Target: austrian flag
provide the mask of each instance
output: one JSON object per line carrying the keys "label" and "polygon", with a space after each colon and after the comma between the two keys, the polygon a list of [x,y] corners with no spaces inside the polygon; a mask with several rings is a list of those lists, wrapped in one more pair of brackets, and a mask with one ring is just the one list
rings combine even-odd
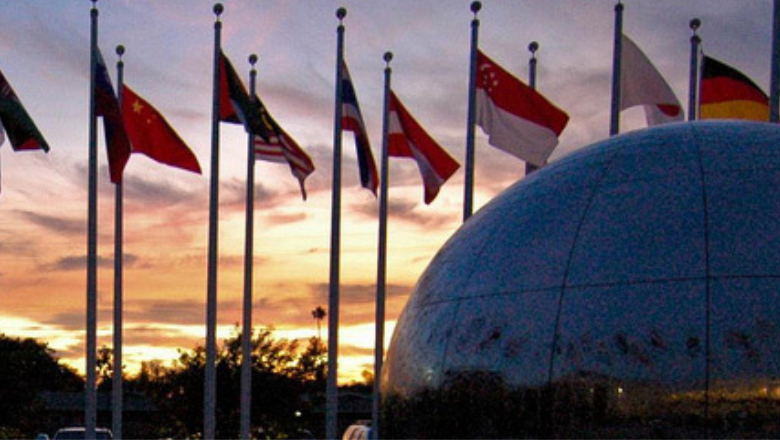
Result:
{"label": "austrian flag", "polygon": [[558,143],[558,138],[568,122],[568,115],[551,103],[543,96],[513,76],[481,52],[477,50],[476,105],[476,122],[488,136],[490,144],[536,166],[543,166]]}

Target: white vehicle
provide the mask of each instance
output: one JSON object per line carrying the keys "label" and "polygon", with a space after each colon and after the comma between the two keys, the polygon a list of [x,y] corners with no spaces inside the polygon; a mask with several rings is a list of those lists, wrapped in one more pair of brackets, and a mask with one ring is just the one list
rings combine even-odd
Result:
{"label": "white vehicle", "polygon": [[343,435],[342,440],[366,440],[370,439],[371,435],[371,429],[369,425],[365,424],[354,424],[349,426]]}
{"label": "white vehicle", "polygon": [[[83,427],[70,427],[66,428],[62,428],[55,433],[53,440],[82,440],[86,438],[86,429]],[[95,428],[95,439],[100,440],[109,440],[113,439],[112,432],[106,428]]]}

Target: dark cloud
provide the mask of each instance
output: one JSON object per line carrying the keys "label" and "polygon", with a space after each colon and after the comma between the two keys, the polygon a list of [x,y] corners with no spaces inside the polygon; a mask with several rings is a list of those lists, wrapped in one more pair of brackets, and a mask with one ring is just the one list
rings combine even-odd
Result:
{"label": "dark cloud", "polygon": [[[394,198],[388,202],[388,218],[394,221],[398,221],[414,225],[421,228],[432,229],[444,227],[451,224],[455,224],[459,222],[460,218],[452,216],[450,212],[438,212],[428,207],[421,202],[414,202],[407,199]],[[367,218],[376,220],[378,215],[376,206],[372,204],[359,203],[349,205],[349,211],[360,214]]]}
{"label": "dark cloud", "polygon": [[[220,186],[220,207],[230,212],[241,212],[245,211],[246,205],[246,181],[242,179],[234,178],[227,181],[223,181]],[[254,191],[256,200],[255,208],[269,208],[274,207],[281,203],[284,199],[278,192],[263,184],[256,182]]]}
{"label": "dark cloud", "polygon": [[[340,289],[340,322],[344,325],[352,325],[375,321],[376,284],[341,284]],[[385,287],[387,316],[397,316],[400,312],[414,287],[409,285],[389,284]],[[329,287],[328,283],[312,284],[313,297],[322,298],[321,303],[327,306]]]}
{"label": "dark cloud", "polygon": [[134,325],[130,327],[126,327],[123,333],[123,342],[127,345],[146,345],[162,347],[166,347],[190,349],[203,344],[203,338],[197,337],[174,328],[162,328],[151,325]]}
{"label": "dark cloud", "polygon": [[[345,345],[339,344],[339,355],[347,357],[352,356],[374,356],[374,347],[362,347],[351,345]],[[364,368],[366,367],[372,371],[373,371],[373,364],[365,366],[364,364]]]}
{"label": "dark cloud", "polygon": [[59,234],[71,236],[81,236],[86,234],[86,221],[83,219],[74,219],[64,218],[60,216],[53,216],[25,210],[21,210],[16,212],[32,223],[46,229]]}
{"label": "dark cloud", "polygon": [[[245,259],[244,255],[219,255],[219,265],[221,269],[243,269]],[[261,266],[271,260],[269,257],[254,255],[253,261],[256,268],[259,264]]]}
{"label": "dark cloud", "polygon": [[[71,255],[60,258],[53,262],[41,265],[40,269],[44,271],[76,271],[85,270],[87,265],[87,255]],[[97,256],[97,268],[113,268],[114,262],[113,256],[109,257]],[[136,266],[139,260],[138,256],[133,254],[123,254],[123,267],[128,268]]]}
{"label": "dark cloud", "polygon": [[126,321],[138,324],[148,324],[151,328],[154,324],[177,325],[202,325],[205,321],[205,315],[206,309],[204,303],[200,301],[165,299],[145,299],[143,300],[134,300],[126,301],[124,307]]}
{"label": "dark cloud", "polygon": [[180,204],[185,204],[190,205],[196,203],[202,204],[206,197],[205,184],[186,190],[180,188],[168,182],[162,181],[154,181],[134,176],[125,176],[123,184],[124,197],[125,203],[135,205],[137,209],[148,209],[151,207],[171,207]]}
{"label": "dark cloud", "polygon": [[296,212],[294,213],[273,213],[263,216],[263,219],[267,222],[269,226],[284,225],[301,222],[306,220],[310,216],[303,212]]}
{"label": "dark cloud", "polygon": [[60,328],[63,330],[80,330],[84,329],[85,323],[85,312],[80,312],[66,311],[68,312],[54,313],[48,319],[44,319],[41,321],[43,324],[50,325]]}

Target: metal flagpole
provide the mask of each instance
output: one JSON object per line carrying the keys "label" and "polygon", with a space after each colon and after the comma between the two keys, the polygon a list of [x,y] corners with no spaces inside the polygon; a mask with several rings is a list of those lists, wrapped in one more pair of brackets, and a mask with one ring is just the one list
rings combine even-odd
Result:
{"label": "metal flagpole", "polygon": [[381,401],[380,384],[384,353],[385,302],[386,280],[387,229],[389,174],[389,155],[388,151],[389,139],[389,107],[392,70],[389,65],[393,57],[392,53],[387,51],[383,58],[386,63],[384,74],[385,83],[384,92],[383,125],[381,163],[379,218],[377,278],[376,307],[375,336],[375,354],[371,438],[376,439],[380,438],[379,434],[380,428]]}
{"label": "metal flagpole", "polygon": [[334,135],[331,232],[329,296],[328,343],[328,371],[326,391],[326,438],[331,439],[337,438],[338,424],[338,396],[337,381],[338,349],[339,302],[340,248],[341,179],[342,133],[342,69],[344,45],[344,29],[343,20],[348,12],[342,7],[335,12],[339,22],[337,29],[336,87],[334,126]]}
{"label": "metal flagpole", "polygon": [[216,3],[212,9],[216,17],[214,28],[213,95],[212,116],[211,163],[210,195],[209,202],[209,226],[207,288],[206,357],[204,388],[204,430],[203,437],[208,440],[215,438],[216,424],[216,343],[217,309],[217,274],[218,252],[218,218],[219,196],[219,103],[220,77],[219,60],[221,40],[221,23],[220,16],[224,9],[222,3]]}
{"label": "metal flagpole", "polygon": [[[252,386],[252,339],[253,255],[254,227],[254,212],[255,158],[254,135],[250,133],[248,137],[248,144],[246,204],[244,280],[242,347],[241,386],[240,399],[240,439],[251,439],[251,408]],[[256,54],[251,54],[248,59],[251,66],[250,75],[250,96],[252,100],[256,100],[256,72],[255,65],[258,59]]]}
{"label": "metal flagpole", "polygon": [[770,87],[770,122],[780,122],[780,31],[780,0],[774,0],[773,23],[772,35],[773,33],[772,46],[771,70]]}
{"label": "metal flagpole", "polygon": [[[537,59],[535,54],[539,48],[539,44],[535,41],[533,41],[528,45],[528,49],[531,54],[529,61],[529,85],[531,89],[536,89],[536,75]],[[526,176],[528,176],[539,168],[532,163],[526,162],[525,167],[525,172]]]}
{"label": "metal flagpole", "polygon": [[471,24],[471,37],[468,103],[466,151],[465,164],[464,198],[463,217],[464,222],[470,217],[473,211],[473,197],[475,158],[475,112],[477,55],[479,22],[477,14],[481,8],[481,2],[475,1],[471,3],[470,8],[474,15]]}
{"label": "metal flagpole", "polygon": [[87,271],[86,325],[87,329],[86,342],[86,373],[85,396],[85,438],[95,438],[95,433],[97,409],[96,371],[97,327],[97,132],[95,87],[97,62],[98,17],[99,13],[96,4],[97,0],[92,0],[91,17],[90,50],[90,87],[89,132],[88,218]]}
{"label": "metal flagpole", "polygon": [[621,68],[622,46],[622,19],[624,6],[619,0],[615,7],[615,19],[614,42],[613,65],[612,94],[611,105],[610,136],[617,135],[619,131],[621,92]]}
{"label": "metal flagpole", "polygon": [[[123,344],[123,179],[115,184],[115,220],[114,255],[114,299],[113,356],[112,410],[112,431],[114,438],[119,439],[123,438],[122,430],[123,404],[122,348]],[[123,75],[124,65],[122,58],[125,51],[124,46],[120,45],[116,47],[116,52],[119,58],[117,62],[117,93],[120,111],[122,107]]]}
{"label": "metal flagpole", "polygon": [[701,25],[701,21],[697,18],[695,18],[690,21],[689,25],[693,33],[690,39],[691,48],[690,59],[689,95],[688,117],[688,121],[694,121],[697,117],[697,109],[699,66],[699,46],[701,42],[701,38],[697,34],[697,30]]}

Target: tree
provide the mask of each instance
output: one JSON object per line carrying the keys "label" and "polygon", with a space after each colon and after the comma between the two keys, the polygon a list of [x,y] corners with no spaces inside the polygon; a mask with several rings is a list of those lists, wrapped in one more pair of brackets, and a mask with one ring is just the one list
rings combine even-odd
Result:
{"label": "tree", "polygon": [[43,391],[83,391],[84,383],[80,376],[70,368],[60,363],[48,346],[31,338],[12,338],[0,333],[0,435],[25,436],[32,437],[47,424],[47,416],[37,399]]}
{"label": "tree", "polygon": [[113,379],[113,357],[114,353],[113,349],[103,345],[98,350],[96,362],[98,381],[98,389],[102,391],[111,390]]}
{"label": "tree", "polygon": [[327,314],[325,310],[322,306],[317,306],[312,312],[312,316],[316,322],[317,334],[317,338],[321,341],[321,323],[324,318]]}
{"label": "tree", "polygon": [[[309,417],[312,403],[305,398],[305,393],[316,390],[309,385],[321,377],[324,385],[324,346],[313,337],[306,349],[301,348],[297,340],[274,339],[272,327],[254,331],[250,334],[252,350],[252,410],[253,432],[257,435],[261,429],[264,435],[274,438],[295,437],[299,428],[320,422]],[[205,368],[205,349],[200,345],[191,350],[182,350],[178,359],[172,367],[166,368],[159,364],[144,364],[138,376],[130,380],[131,385],[154,400],[166,421],[153,436],[160,437],[198,437],[202,428],[203,381]],[[240,383],[243,335],[237,325],[231,337],[222,342],[217,351],[217,436],[221,438],[234,438],[238,437]]]}

